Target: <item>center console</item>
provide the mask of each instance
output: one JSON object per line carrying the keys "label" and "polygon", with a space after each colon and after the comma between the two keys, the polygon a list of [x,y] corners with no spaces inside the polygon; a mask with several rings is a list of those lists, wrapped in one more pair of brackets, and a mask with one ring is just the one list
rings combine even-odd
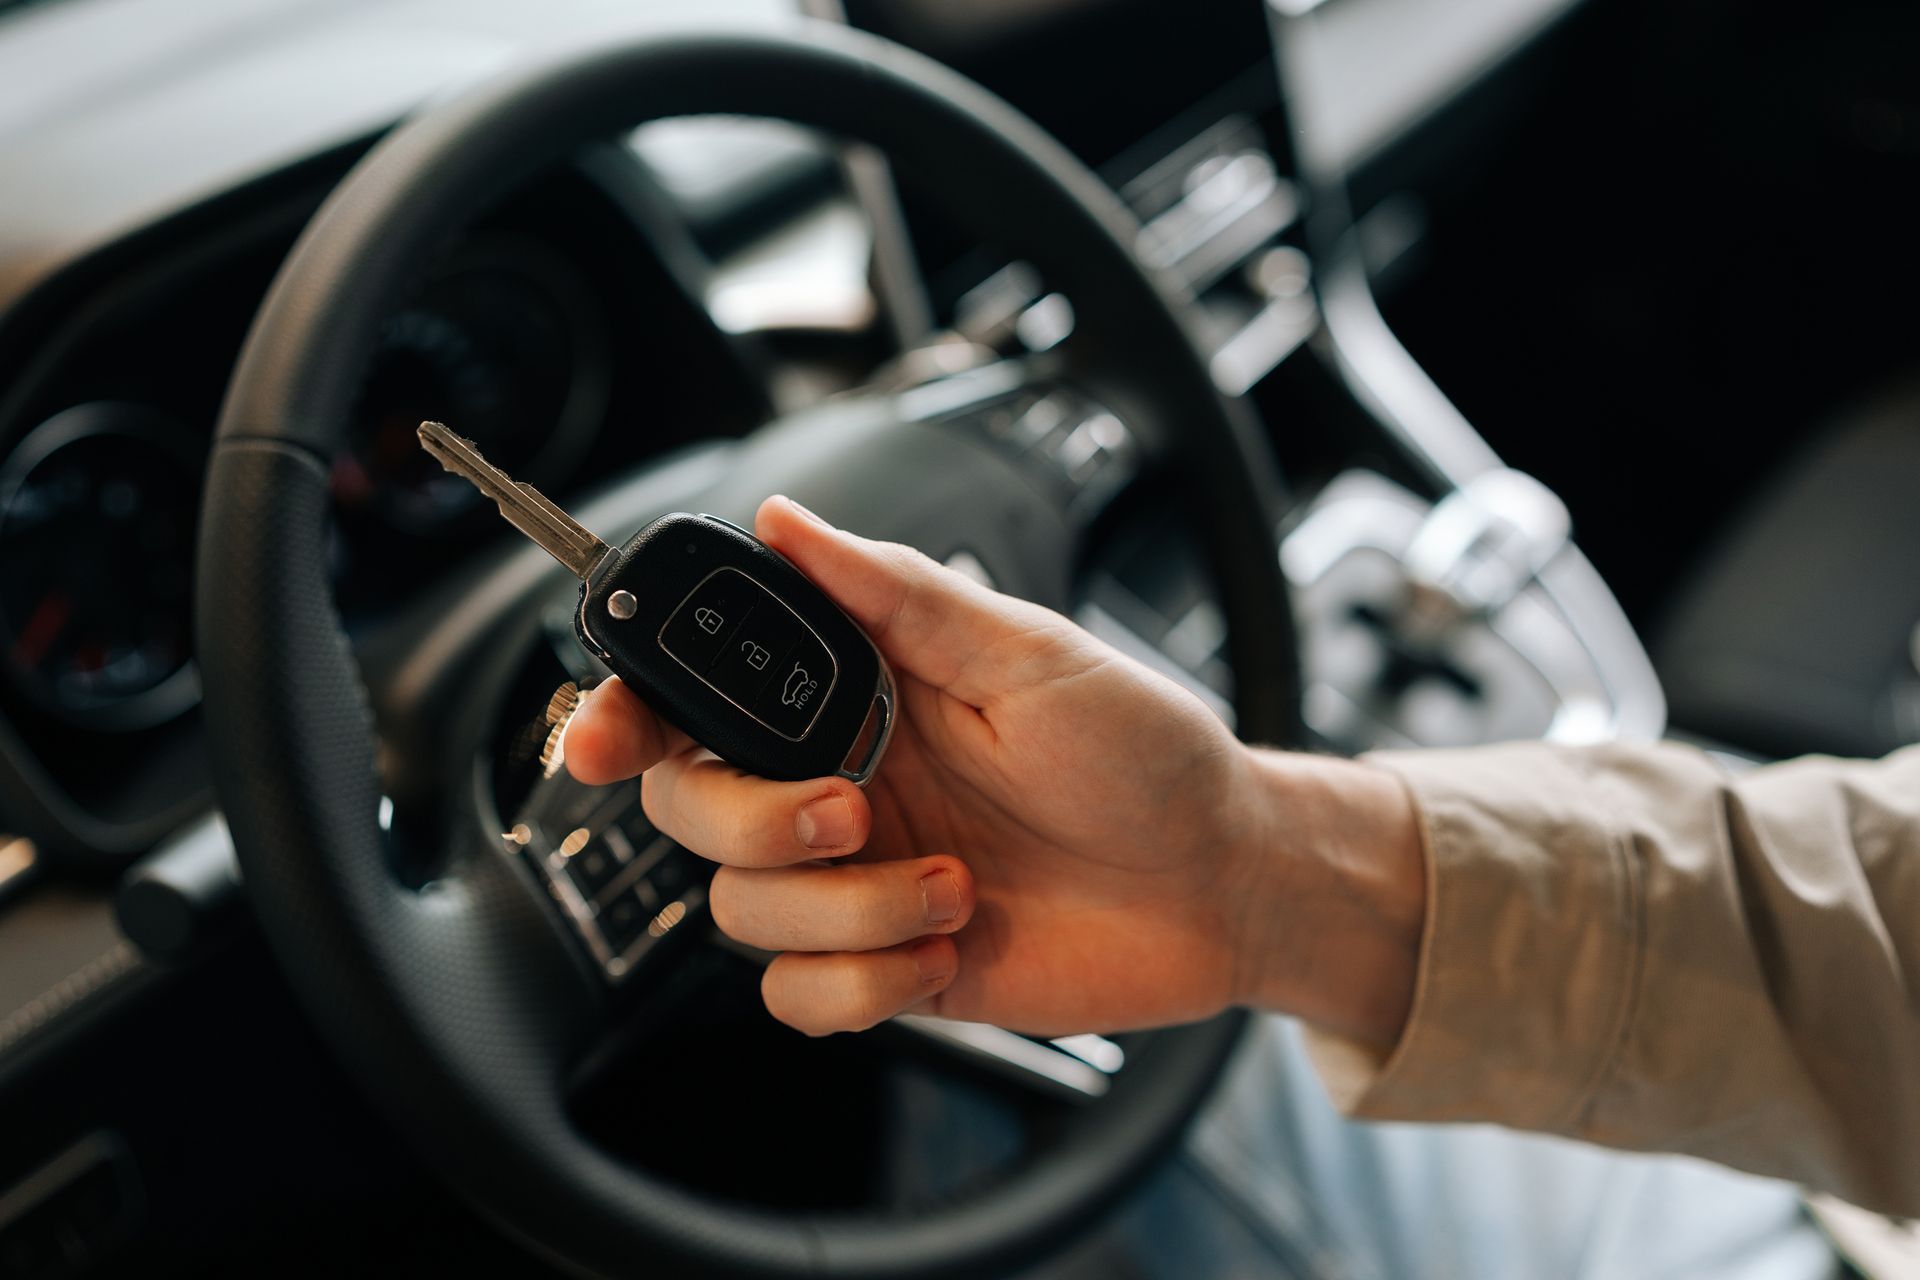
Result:
{"label": "center console", "polygon": [[[1400,342],[1383,318],[1375,292],[1384,274],[1419,238],[1419,219],[1389,193],[1355,209],[1348,178],[1442,105],[1444,98],[1570,10],[1569,0],[1475,0],[1450,14],[1445,40],[1393,43],[1402,58],[1420,59],[1387,95],[1359,66],[1366,32],[1392,20],[1398,0],[1273,0],[1262,7],[1273,57],[1260,74],[1240,73],[1155,120],[1131,122],[1145,135],[1126,148],[1095,132],[1062,135],[1120,191],[1140,222],[1139,255],[1194,293],[1193,325],[1222,394],[1252,397],[1270,423],[1283,464],[1304,489],[1281,531],[1281,565],[1294,588],[1305,684],[1304,721],[1321,746],[1341,751],[1538,738],[1574,743],[1656,738],[1665,728],[1665,700],[1644,649],[1612,594],[1570,537],[1568,511],[1542,484],[1509,469]],[[1165,521],[1094,565],[1077,616],[1090,629],[1186,683],[1230,716],[1231,674],[1222,666],[1219,630]],[[985,353],[1044,349],[1072,328],[1071,308],[1022,263],[969,265],[944,253],[936,239],[917,253],[936,302],[957,274],[949,330],[931,344]],[[963,28],[902,5],[882,27],[963,64],[969,47]],[[1073,122],[1043,76],[1022,80],[1002,64],[997,88],[1046,123]],[[1036,6],[1036,42],[1054,25],[1127,8],[1123,0]],[[1341,421],[1331,429],[1288,388],[1292,371],[1306,364]],[[1312,466],[1297,463],[1302,436],[1332,432],[1338,439]],[[1222,31],[1201,31],[1166,54],[1176,83],[1180,58]],[[1353,77],[1329,72],[1343,57],[1357,66]],[[940,361],[919,359],[905,365],[936,373]]]}

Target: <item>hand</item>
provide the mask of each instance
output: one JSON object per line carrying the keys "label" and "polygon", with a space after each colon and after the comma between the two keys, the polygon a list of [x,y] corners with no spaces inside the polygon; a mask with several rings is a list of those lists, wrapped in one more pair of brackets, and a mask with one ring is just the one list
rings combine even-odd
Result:
{"label": "hand", "polygon": [[1408,805],[1397,783],[1361,765],[1258,753],[1245,749],[1199,699],[1044,608],[997,594],[905,547],[874,543],[834,529],[787,499],[764,503],[755,530],[838,602],[873,639],[895,669],[902,710],[889,754],[866,792],[841,779],[770,782],[728,766],[656,717],[615,679],[591,692],[570,724],[564,748],[568,767],[581,782],[606,783],[642,773],[643,804],[653,824],[696,853],[719,862],[710,898],[716,924],[736,940],[779,954],[764,975],[763,996],[774,1017],[811,1034],[864,1028],[906,1009],[1043,1033],[1123,1029],[1195,1020],[1248,1000],[1314,1013],[1346,1031],[1373,1032],[1346,1015],[1339,974],[1302,993],[1291,979],[1328,964],[1325,946],[1355,914],[1353,886],[1335,858],[1287,857],[1282,808],[1291,793],[1311,815],[1328,809],[1336,778],[1363,803]]}

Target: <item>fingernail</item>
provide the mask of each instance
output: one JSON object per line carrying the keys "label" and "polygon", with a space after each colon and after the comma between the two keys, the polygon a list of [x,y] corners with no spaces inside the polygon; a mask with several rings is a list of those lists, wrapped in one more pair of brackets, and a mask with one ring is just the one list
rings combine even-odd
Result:
{"label": "fingernail", "polygon": [[804,846],[811,849],[836,847],[850,842],[854,836],[854,817],[849,804],[844,797],[836,794],[819,798],[803,806],[796,815],[795,828],[797,836]]}
{"label": "fingernail", "polygon": [[934,985],[945,981],[952,974],[954,953],[951,947],[936,938],[924,940],[912,948],[911,952],[922,986]]}
{"label": "fingernail", "polygon": [[835,527],[804,505],[789,497],[782,495],[785,501],[799,514],[820,527],[831,530]]}
{"label": "fingernail", "polygon": [[920,881],[926,922],[934,924],[950,922],[958,916],[961,906],[961,896],[956,877],[949,870],[939,870],[922,877]]}

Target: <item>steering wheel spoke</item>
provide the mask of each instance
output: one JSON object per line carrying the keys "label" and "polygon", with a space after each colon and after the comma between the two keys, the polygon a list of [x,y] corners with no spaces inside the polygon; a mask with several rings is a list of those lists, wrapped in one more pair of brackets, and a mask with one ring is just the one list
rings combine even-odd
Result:
{"label": "steering wheel spoke", "polygon": [[560,770],[536,782],[501,839],[510,851],[521,857],[596,974],[616,991],[634,986],[704,920],[712,866],[656,831],[642,810],[638,785],[627,783],[589,788]]}
{"label": "steering wheel spoke", "polygon": [[1138,436],[1114,410],[1065,374],[1066,366],[1056,359],[1039,357],[1027,360],[1008,361],[905,391],[898,400],[907,421],[932,421],[966,435],[1005,457],[1023,472],[1032,486],[1051,500],[1067,523],[1082,531],[1094,524],[1102,511],[1136,478],[1148,461]]}

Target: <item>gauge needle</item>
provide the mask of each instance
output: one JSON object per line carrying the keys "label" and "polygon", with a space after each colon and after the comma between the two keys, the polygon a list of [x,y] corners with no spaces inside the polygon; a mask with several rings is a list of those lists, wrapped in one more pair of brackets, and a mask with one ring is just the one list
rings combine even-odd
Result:
{"label": "gauge needle", "polygon": [[71,614],[71,599],[65,592],[55,591],[43,597],[16,638],[12,651],[12,658],[18,667],[29,669],[37,667],[65,626]]}

